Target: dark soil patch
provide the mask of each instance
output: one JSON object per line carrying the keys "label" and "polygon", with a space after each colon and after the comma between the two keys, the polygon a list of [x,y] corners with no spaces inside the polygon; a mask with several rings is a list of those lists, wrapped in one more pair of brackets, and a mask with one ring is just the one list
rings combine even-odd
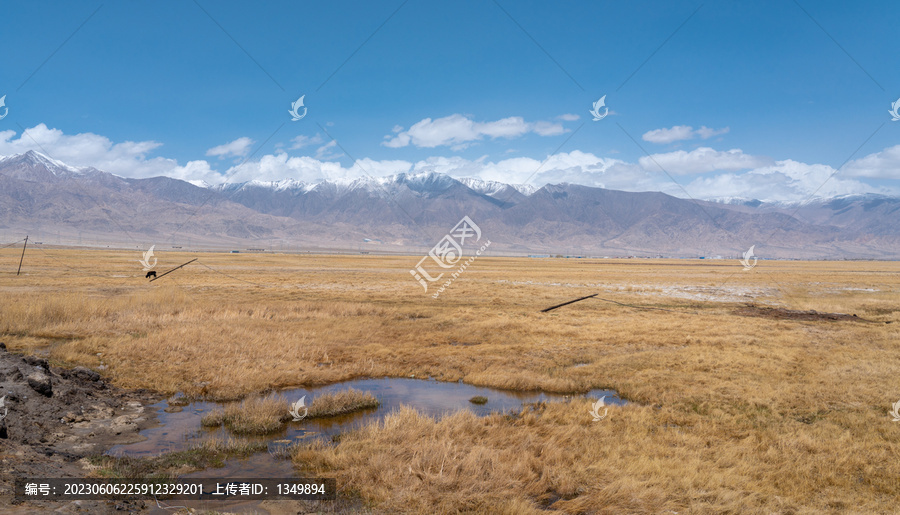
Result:
{"label": "dark soil patch", "polygon": [[[144,406],[158,402],[162,398],[146,390],[129,391],[116,388],[106,383],[98,373],[83,367],[66,369],[50,366],[46,360],[35,356],[21,356],[7,351],[5,346],[0,342],[0,393],[4,406],[0,410],[0,491],[0,513],[27,513],[66,510],[59,502],[31,502],[18,504],[13,497],[14,480],[18,477],[88,477],[93,468],[85,458],[102,453],[114,445],[131,443],[143,440],[138,431],[156,425],[155,413],[145,411]],[[81,501],[72,503],[69,509],[94,513],[120,513],[144,508],[141,501],[131,504],[109,501]]]}
{"label": "dark soil patch", "polygon": [[880,323],[873,321],[864,319],[859,317],[855,314],[831,313],[824,313],[813,310],[805,311],[766,307],[750,306],[746,306],[735,310],[735,314],[742,316],[747,316],[767,318],[781,320],[816,321],[851,321],[871,323]]}

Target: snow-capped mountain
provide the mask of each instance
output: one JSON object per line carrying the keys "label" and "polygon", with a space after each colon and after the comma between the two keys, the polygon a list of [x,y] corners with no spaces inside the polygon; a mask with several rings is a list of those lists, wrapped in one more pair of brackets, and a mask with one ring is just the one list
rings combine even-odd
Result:
{"label": "snow-capped mountain", "polygon": [[285,179],[277,181],[260,181],[256,180],[240,183],[226,183],[207,187],[214,190],[228,192],[234,192],[243,189],[252,189],[256,188],[277,191],[305,191],[314,186],[294,179]]}
{"label": "snow-capped mountain", "polygon": [[342,179],[324,180],[317,183],[307,183],[291,179],[276,181],[251,181],[240,183],[228,183],[211,187],[217,191],[232,192],[256,188],[277,191],[306,192],[316,189],[340,194],[358,190],[381,195],[390,195],[403,188],[422,193],[430,194],[443,192],[459,184],[463,184],[475,192],[501,200],[516,192],[521,196],[529,196],[537,190],[534,186],[525,184],[507,184],[495,181],[486,181],[476,178],[455,178],[436,172],[430,171],[412,174],[404,173],[381,177],[364,177],[353,179]]}
{"label": "snow-capped mountain", "polygon": [[42,179],[47,180],[83,173],[93,169],[85,167],[73,167],[35,151],[28,151],[27,153],[8,156],[0,156],[0,167],[8,177],[19,178],[26,180]]}
{"label": "snow-capped mountain", "polygon": [[215,190],[225,192],[235,192],[252,189],[265,189],[275,191],[288,191],[296,193],[304,193],[312,191],[327,192],[335,194],[343,194],[355,191],[363,191],[375,194],[389,194],[402,186],[414,191],[425,192],[439,192],[451,187],[455,184],[455,180],[443,174],[432,172],[426,172],[415,174],[409,174],[403,173],[395,175],[375,178],[371,177],[364,177],[351,179],[343,178],[322,181],[315,183],[307,183],[292,179],[286,179],[278,181],[259,181],[255,180],[241,183],[228,183],[211,187]]}
{"label": "snow-capped mountain", "polygon": [[105,238],[142,243],[149,241],[244,242],[279,239],[295,242],[296,246],[343,248],[376,244],[399,249],[431,247],[465,215],[476,221],[495,249],[524,252],[579,253],[601,255],[738,255],[754,244],[759,257],[896,258],[900,253],[900,198],[877,195],[853,195],[789,205],[742,199],[721,199],[717,202],[686,200],[655,192],[632,193],[570,184],[547,185],[538,189],[475,179],[457,179],[435,172],[324,181],[314,184],[294,180],[260,181],[202,187],[171,178],[128,179],[90,168],[73,167],[34,152],[0,158],[0,230],[39,234],[44,231],[68,234],[86,232]]}
{"label": "snow-capped mountain", "polygon": [[529,196],[538,190],[534,186],[527,184],[510,184],[494,181],[487,181],[476,178],[460,178],[459,181],[475,191],[499,199],[505,199],[515,191],[519,194],[525,196]]}
{"label": "snow-capped mountain", "polygon": [[736,197],[732,196],[724,197],[716,197],[705,199],[706,201],[729,205],[757,207],[765,209],[784,209],[831,204],[829,205],[846,204],[857,202],[878,202],[897,198],[887,195],[872,193],[863,193],[861,194],[848,194],[831,197],[820,197],[816,196],[806,199],[795,201],[762,200],[744,197]]}

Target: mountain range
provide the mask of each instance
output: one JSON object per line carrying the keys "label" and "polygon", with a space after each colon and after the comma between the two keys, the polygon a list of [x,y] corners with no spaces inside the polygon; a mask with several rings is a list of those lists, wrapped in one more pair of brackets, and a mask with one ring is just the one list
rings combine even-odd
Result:
{"label": "mountain range", "polygon": [[746,199],[711,201],[683,199],[657,192],[627,192],[570,184],[546,185],[540,188],[467,178],[459,179],[434,172],[311,184],[290,180],[271,182],[254,181],[205,187],[166,177],[139,179],[121,177],[89,167],[73,167],[34,151],[0,158],[0,245],[30,235],[50,243],[70,244],[87,243],[146,248],[153,244],[207,248],[314,250],[330,249],[422,253],[438,242],[464,216],[469,216],[490,240],[492,253],[551,254],[598,256],[737,256],[752,245],[761,258],[894,259],[900,254],[900,198],[870,194],[815,199],[801,203],[775,203]]}

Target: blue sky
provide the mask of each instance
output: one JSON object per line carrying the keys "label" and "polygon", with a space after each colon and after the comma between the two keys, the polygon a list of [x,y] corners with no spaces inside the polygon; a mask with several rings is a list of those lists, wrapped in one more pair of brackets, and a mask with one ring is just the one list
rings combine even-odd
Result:
{"label": "blue sky", "polygon": [[[900,56],[893,27],[900,14],[897,2],[850,3],[833,1],[603,2],[468,1],[460,2],[198,2],[21,2],[5,4],[0,86],[9,114],[0,121],[0,155],[35,149],[77,166],[92,166],[131,178],[163,175],[204,182],[294,179],[308,181],[431,170],[509,182],[569,182],[631,190],[654,190],[699,198],[736,196],[781,200],[871,191],[900,194],[900,124],[887,113],[900,94]],[[595,123],[587,110],[603,94],[611,114]],[[308,115],[293,123],[287,110],[303,94]],[[847,166],[825,182],[849,158]]]}

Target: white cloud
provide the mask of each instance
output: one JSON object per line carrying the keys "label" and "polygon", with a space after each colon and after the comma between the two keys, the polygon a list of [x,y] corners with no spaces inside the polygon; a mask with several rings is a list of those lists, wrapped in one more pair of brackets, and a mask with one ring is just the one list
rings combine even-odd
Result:
{"label": "white cloud", "polygon": [[474,121],[458,114],[434,120],[427,118],[416,123],[407,131],[399,132],[397,136],[387,142],[385,146],[396,148],[406,146],[411,143],[418,147],[432,148],[443,145],[458,145],[479,139],[480,135],[476,129]]}
{"label": "white cloud", "polygon": [[383,138],[388,141],[381,143],[385,146],[391,148],[398,148],[407,146],[410,142],[411,138],[408,133],[401,133],[392,139],[389,135]]}
{"label": "white cloud", "polygon": [[692,138],[693,134],[693,129],[689,126],[681,125],[666,129],[659,129],[648,131],[641,136],[643,140],[655,143],[670,143],[676,141],[684,140]]}
{"label": "white cloud", "polygon": [[490,162],[484,157],[471,161],[459,157],[449,158],[433,157],[416,163],[411,171],[433,170],[456,177],[475,177],[509,183],[523,183],[531,176],[530,184],[537,186],[564,182],[627,191],[659,191],[679,197],[685,197],[684,189],[694,198],[742,197],[773,201],[792,201],[805,200],[818,189],[816,195],[825,197],[854,193],[876,192],[898,194],[900,190],[877,188],[857,180],[843,179],[838,175],[828,180],[834,170],[827,165],[802,163],[790,160],[774,161],[768,158],[749,156],[738,150],[722,152],[700,149],[692,153],[671,153],[677,156],[685,156],[678,166],[690,166],[723,170],[731,168],[728,172],[681,181],[684,190],[654,165],[648,168],[641,163],[630,163],[622,160],[600,157],[591,153],[575,151],[553,155],[545,161],[522,157]]}
{"label": "white cloud", "polygon": [[730,129],[727,127],[720,129],[714,129],[702,126],[695,131],[692,126],[681,125],[668,128],[657,129],[646,132],[642,136],[643,140],[654,143],[667,144],[677,141],[688,140],[696,138],[707,139],[714,136],[727,133]]}
{"label": "white cloud", "polygon": [[207,156],[217,156],[221,159],[227,157],[243,157],[248,154],[254,142],[253,140],[247,137],[241,137],[231,142],[208,149],[206,153]]}
{"label": "white cloud", "polygon": [[670,173],[682,175],[705,173],[715,171],[749,169],[768,165],[773,161],[769,158],[744,154],[739,148],[726,151],[717,151],[708,147],[701,147],[689,152],[681,150],[668,153],[656,154],[639,158],[639,163],[644,169],[655,172],[664,170]]}
{"label": "white cloud", "polygon": [[408,161],[400,160],[375,160],[368,158],[364,158],[355,163],[347,172],[348,177],[360,178],[364,176],[381,177],[414,171],[414,165]]}
{"label": "white cloud", "polygon": [[316,151],[315,158],[321,160],[326,160],[335,159],[345,155],[335,150],[337,146],[336,140],[333,140],[328,143],[322,146],[318,147]]}
{"label": "white cloud", "polygon": [[160,147],[161,143],[153,141],[115,143],[103,136],[91,133],[81,133],[73,135],[65,135],[61,130],[48,128],[45,124],[40,124],[28,129],[16,139],[16,132],[11,130],[0,132],[0,155],[20,154],[32,149],[73,166],[89,166],[125,177],[141,178],[165,175],[182,179],[188,178],[215,181],[217,176],[205,161],[193,161],[183,167],[178,165],[177,160],[161,157],[147,158],[147,154]]}
{"label": "white cloud", "polygon": [[396,126],[392,129],[396,136],[386,136],[383,145],[392,148],[406,147],[410,144],[420,148],[432,148],[440,146],[449,146],[456,150],[465,148],[473,142],[483,139],[483,137],[513,139],[531,132],[543,136],[558,135],[569,131],[560,124],[544,121],[533,123],[527,122],[521,117],[510,117],[490,122],[477,122],[460,114],[454,114],[449,116],[436,119],[426,118],[416,123],[407,132],[400,126]]}
{"label": "white cloud", "polygon": [[472,122],[472,126],[476,134],[475,140],[481,135],[486,135],[492,138],[496,138],[501,137],[509,139],[518,137],[526,133],[531,129],[530,124],[527,124],[522,117],[508,117],[494,122],[476,123]]}
{"label": "white cloud", "polygon": [[562,126],[563,125],[544,121],[540,121],[533,124],[533,131],[540,136],[550,136],[562,134],[568,131]]}
{"label": "white cloud", "polygon": [[819,164],[808,164],[790,160],[782,160],[767,166],[752,170],[741,174],[729,173],[706,177],[697,178],[686,187],[692,196],[699,198],[734,197],[752,198],[767,201],[794,201],[805,200],[814,194],[818,197],[829,197],[848,194],[874,192],[889,193],[888,189],[876,188],[857,180],[841,178],[831,166]]}
{"label": "white cloud", "polygon": [[176,166],[163,175],[174,178],[190,182],[196,185],[210,184],[212,185],[224,182],[224,177],[216,171],[212,169],[207,161],[204,160],[188,161],[185,166]]}
{"label": "white cloud", "polygon": [[[311,183],[327,180],[350,180],[368,176],[380,177],[405,172],[435,171],[455,177],[474,177],[516,184],[526,182],[539,187],[545,184],[562,182],[629,191],[660,191],[681,197],[685,197],[684,191],[656,166],[654,159],[673,174],[681,174],[679,180],[693,198],[740,197],[787,201],[804,200],[814,192],[821,197],[870,192],[900,195],[900,188],[868,185],[862,178],[896,179],[900,161],[900,144],[851,162],[840,174],[828,165],[779,160],[745,154],[739,149],[720,151],[705,147],[694,150],[655,154],[652,161],[645,157],[634,163],[575,150],[541,159],[518,157],[493,161],[486,154],[474,160],[455,156],[433,156],[418,161],[362,159],[348,167],[341,166],[332,153],[340,147],[333,141],[318,147],[315,156],[291,156],[281,150],[218,173],[206,160],[192,160],[181,166],[175,159],[147,156],[162,145],[153,141],[115,143],[105,137],[90,133],[67,135],[41,124],[27,130],[27,135],[17,135],[15,131],[0,131],[0,156],[35,150],[75,166],[90,166],[126,177],[150,177],[163,175],[196,183],[242,182],[251,180],[274,181],[291,178]],[[502,124],[493,127],[494,133],[507,134],[512,129]],[[294,140],[309,146],[315,138]]]}
{"label": "white cloud", "polygon": [[860,159],[849,162],[842,170],[841,175],[883,179],[900,179],[900,144],[866,156]]}
{"label": "white cloud", "polygon": [[458,157],[432,157],[414,164],[411,171],[433,171],[443,173],[456,177],[476,177],[482,179],[515,184],[528,183],[538,187],[551,183],[567,182],[577,184],[634,191],[653,190],[657,185],[653,182],[659,180],[659,175],[648,172],[637,165],[617,160],[599,157],[591,153],[573,151],[568,153],[560,153],[543,160],[521,157],[506,159],[495,162],[488,161],[486,155],[474,161]]}
{"label": "white cloud", "polygon": [[290,140],[293,145],[289,148],[293,150],[302,148],[308,146],[321,144],[324,140],[320,134],[316,134],[314,137],[310,137],[303,135],[299,135],[294,138]]}
{"label": "white cloud", "polygon": [[714,129],[703,126],[701,128],[696,130],[695,133],[698,137],[705,140],[710,138],[714,136],[721,135],[729,132],[731,128],[727,127],[720,129]]}
{"label": "white cloud", "polygon": [[285,153],[279,153],[274,155],[270,154],[263,156],[257,161],[245,163],[239,167],[227,170],[224,175],[230,177],[229,182],[245,182],[250,180],[275,181],[290,178],[312,183],[327,179],[332,180],[346,176],[339,162],[321,161],[308,156],[296,157],[289,156]]}
{"label": "white cloud", "polygon": [[[627,191],[658,191],[685,198],[684,190],[658,169],[648,169],[639,164],[599,156],[578,150],[551,156],[545,160],[522,157],[491,161],[485,156],[472,160],[456,156],[434,156],[418,161],[364,159],[347,168],[334,161],[323,161],[310,157],[291,157],[284,153],[263,156],[259,161],[244,163],[240,168],[226,171],[225,175],[235,174],[228,182],[241,182],[253,179],[268,181],[293,178],[312,183],[324,180],[351,180],[369,176],[380,177],[402,173],[437,172],[459,178],[472,177],[514,184],[529,183],[537,187],[564,182]],[[742,172],[732,171],[679,181],[692,198],[746,197],[769,201],[803,201],[818,189],[816,195],[824,197],[854,193],[874,192],[900,194],[900,190],[875,187],[855,179],[843,178],[838,174],[828,180],[835,170],[829,166],[782,160]]]}
{"label": "white cloud", "polygon": [[307,156],[293,157],[283,152],[263,156],[257,161],[248,162],[228,170],[223,175],[229,178],[228,182],[233,183],[253,180],[266,181],[277,181],[290,178],[309,183],[315,183],[325,180],[350,180],[372,175],[376,177],[411,171],[412,163],[405,161],[377,161],[366,158],[360,160],[349,168],[344,168],[339,161],[325,161]]}
{"label": "white cloud", "polygon": [[568,113],[557,116],[557,119],[565,121],[576,121],[580,119],[580,116],[576,114],[575,114]]}

